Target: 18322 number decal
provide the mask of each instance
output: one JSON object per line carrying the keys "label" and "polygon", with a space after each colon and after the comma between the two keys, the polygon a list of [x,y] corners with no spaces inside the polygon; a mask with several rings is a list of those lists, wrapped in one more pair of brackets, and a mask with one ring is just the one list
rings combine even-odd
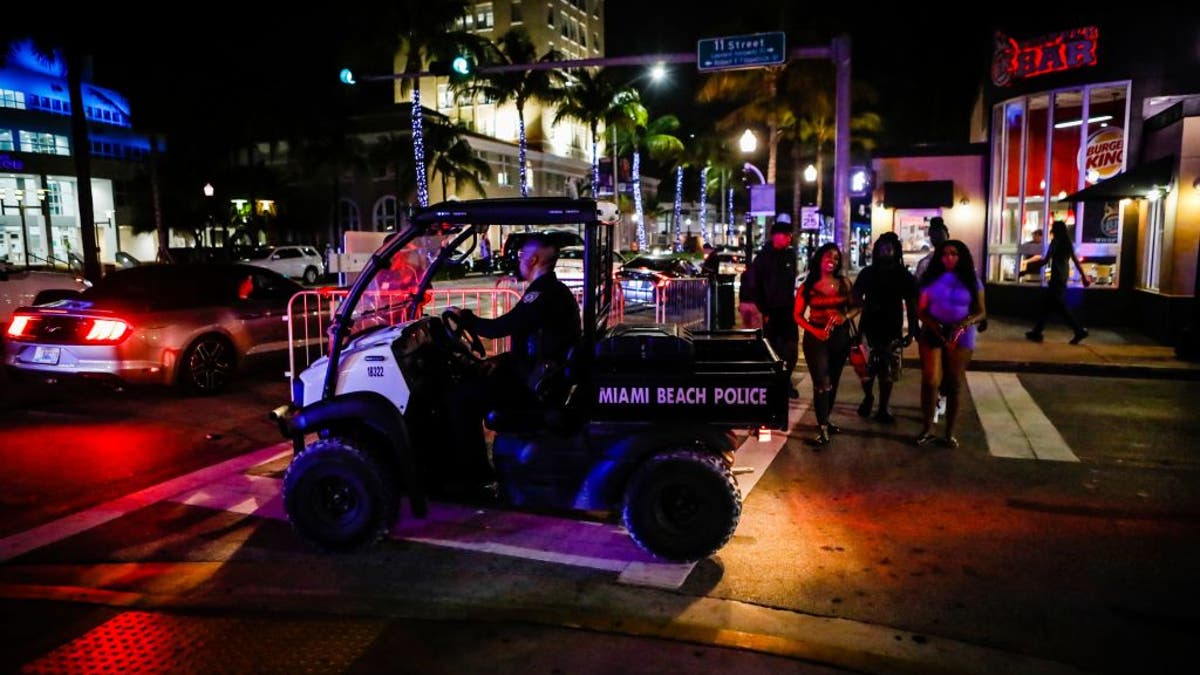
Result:
{"label": "18322 number decal", "polygon": [[384,366],[367,366],[367,373],[368,377],[377,378],[384,377]]}

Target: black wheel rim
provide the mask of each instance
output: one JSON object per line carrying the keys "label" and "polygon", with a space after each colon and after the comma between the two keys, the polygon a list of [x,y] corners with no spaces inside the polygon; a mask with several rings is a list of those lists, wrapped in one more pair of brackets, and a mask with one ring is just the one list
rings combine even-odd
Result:
{"label": "black wheel rim", "polygon": [[360,499],[349,482],[339,476],[328,476],[319,480],[315,486],[314,513],[319,520],[328,525],[338,525],[354,518],[360,507]]}
{"label": "black wheel rim", "polygon": [[661,487],[654,496],[653,507],[655,519],[666,528],[677,533],[689,530],[702,516],[705,510],[704,501],[699,493],[693,486],[682,483],[671,483]]}
{"label": "black wheel rim", "polygon": [[214,391],[220,389],[227,383],[233,364],[231,350],[220,340],[206,340],[197,344],[190,354],[187,366],[192,381],[196,388],[202,391]]}

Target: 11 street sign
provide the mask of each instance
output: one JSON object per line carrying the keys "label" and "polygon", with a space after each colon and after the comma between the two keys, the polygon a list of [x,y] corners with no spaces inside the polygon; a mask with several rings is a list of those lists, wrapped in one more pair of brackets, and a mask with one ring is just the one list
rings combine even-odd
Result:
{"label": "11 street sign", "polygon": [[781,65],[786,62],[785,32],[770,32],[738,36],[700,39],[697,43],[697,66],[699,71],[707,71],[761,67],[775,65]]}

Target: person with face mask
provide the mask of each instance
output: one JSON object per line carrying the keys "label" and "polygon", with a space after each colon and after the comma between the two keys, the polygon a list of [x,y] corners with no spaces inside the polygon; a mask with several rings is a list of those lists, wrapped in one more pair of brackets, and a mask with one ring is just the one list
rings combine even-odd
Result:
{"label": "person with face mask", "polygon": [[870,416],[874,400],[874,382],[879,381],[879,405],[874,420],[891,425],[896,422],[889,410],[890,398],[895,380],[900,370],[900,350],[893,345],[905,334],[903,322],[907,313],[908,338],[914,338],[918,330],[917,304],[919,294],[914,276],[903,266],[899,237],[893,232],[884,232],[876,241],[873,248],[871,264],[860,272],[853,286],[854,303],[861,306],[860,332],[869,347],[868,376],[863,381],[864,398],[857,411],[862,418]]}

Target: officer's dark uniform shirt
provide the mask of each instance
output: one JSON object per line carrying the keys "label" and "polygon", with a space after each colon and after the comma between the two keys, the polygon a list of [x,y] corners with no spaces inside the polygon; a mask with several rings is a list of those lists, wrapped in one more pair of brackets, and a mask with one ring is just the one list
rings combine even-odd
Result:
{"label": "officer's dark uniform shirt", "polygon": [[550,271],[530,283],[521,299],[513,309],[498,318],[488,319],[464,313],[463,317],[464,325],[482,337],[495,338],[512,336],[512,353],[523,375],[529,375],[535,367],[548,361],[560,365],[565,363],[568,351],[579,342],[581,335],[580,312],[573,292]]}

